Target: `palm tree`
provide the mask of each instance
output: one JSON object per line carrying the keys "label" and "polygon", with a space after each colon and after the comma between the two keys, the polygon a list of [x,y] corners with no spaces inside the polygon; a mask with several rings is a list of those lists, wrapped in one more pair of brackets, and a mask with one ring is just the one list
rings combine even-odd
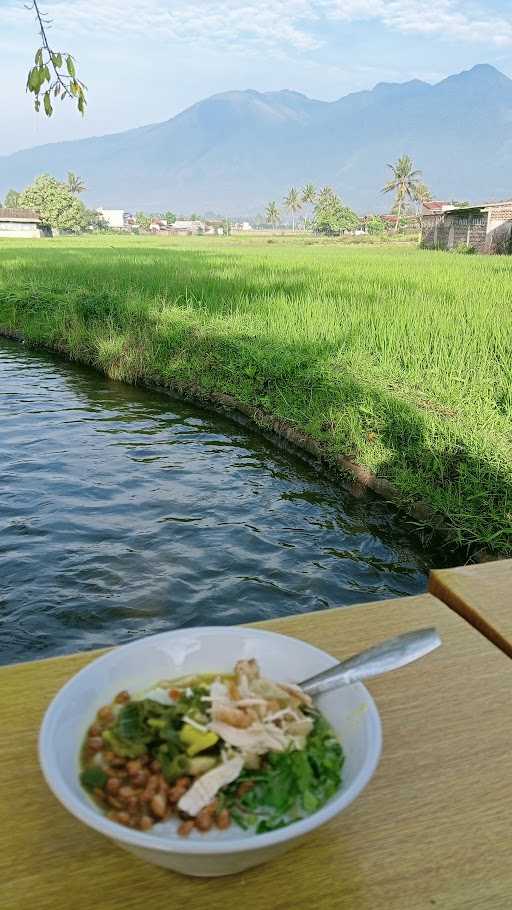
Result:
{"label": "palm tree", "polygon": [[77,195],[86,190],[86,186],[83,180],[78,176],[72,172],[68,172],[67,179],[67,186],[71,193]]}
{"label": "palm tree", "polygon": [[302,202],[305,204],[309,204],[314,205],[316,201],[316,191],[314,185],[309,183],[304,186],[302,193]]}
{"label": "palm tree", "polygon": [[431,192],[425,183],[419,182],[416,187],[414,195],[414,200],[417,206],[417,217],[420,230],[422,229],[422,208],[425,203],[432,201],[433,197]]}
{"label": "palm tree", "polygon": [[268,222],[273,226],[275,232],[276,226],[280,220],[280,214],[279,210],[275,201],[271,201],[267,206],[265,214]]}
{"label": "palm tree", "polygon": [[397,216],[395,231],[398,231],[400,219],[404,203],[407,198],[414,202],[416,198],[417,189],[420,182],[421,171],[415,170],[412,159],[407,155],[402,155],[394,165],[387,165],[392,171],[393,175],[392,179],[386,184],[382,190],[383,193],[395,192],[395,202],[394,206]]}
{"label": "palm tree", "polygon": [[292,215],[292,230],[295,231],[295,214],[302,208],[302,204],[300,194],[296,188],[292,187],[288,193],[284,200],[284,204],[291,213]]}
{"label": "palm tree", "polygon": [[421,182],[417,184],[414,195],[415,201],[420,204],[432,201],[433,197],[431,192],[425,183]]}
{"label": "palm tree", "polygon": [[329,185],[325,185],[318,193],[316,199],[316,203],[321,203],[327,200],[331,199],[336,196],[334,189]]}
{"label": "palm tree", "polygon": [[[302,202],[306,205],[315,206],[317,198],[316,189],[312,183],[307,183],[304,187],[302,191]],[[304,216],[304,231],[308,228],[310,223],[310,219]]]}

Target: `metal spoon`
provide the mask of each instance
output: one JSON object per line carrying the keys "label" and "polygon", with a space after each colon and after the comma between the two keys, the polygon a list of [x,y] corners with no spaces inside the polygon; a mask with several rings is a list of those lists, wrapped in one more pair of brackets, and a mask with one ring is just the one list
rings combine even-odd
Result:
{"label": "metal spoon", "polygon": [[441,644],[441,638],[434,627],[403,634],[385,641],[361,652],[302,682],[301,687],[307,694],[314,695],[326,692],[343,685],[374,676],[396,669],[424,656]]}

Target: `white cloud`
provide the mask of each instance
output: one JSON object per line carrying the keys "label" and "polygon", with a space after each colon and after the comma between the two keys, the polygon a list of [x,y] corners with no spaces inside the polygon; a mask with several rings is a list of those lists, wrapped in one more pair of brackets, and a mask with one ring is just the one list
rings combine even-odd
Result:
{"label": "white cloud", "polygon": [[[87,33],[92,31],[113,35],[128,33],[182,42],[214,42],[229,46],[233,44],[280,45],[290,46],[300,50],[310,50],[319,46],[319,41],[302,25],[316,18],[313,0],[267,0],[264,6],[255,0],[168,0],[74,0],[73,4],[65,0],[47,0],[45,8],[48,18],[53,19],[60,33]],[[28,14],[21,4],[10,0],[10,5],[0,11],[0,24],[19,24],[25,22]]]}
{"label": "white cloud", "polygon": [[[328,29],[335,22],[374,21],[403,34],[414,34],[501,46],[512,45],[512,20],[489,10],[489,0],[477,0],[472,5],[465,0],[265,0],[264,4],[256,0],[72,0],[46,0],[45,9],[49,17],[54,19],[60,35],[98,33],[108,36],[139,35],[188,44],[214,44],[235,50],[245,47],[276,49],[285,47],[301,51],[315,50],[328,42]],[[27,29],[27,12],[21,0],[8,0],[0,11],[0,25],[24,24]]]}
{"label": "white cloud", "polygon": [[506,18],[485,8],[482,4],[469,3],[464,0],[325,0],[326,15],[343,20],[351,21],[361,19],[381,21],[386,26],[404,33],[412,33],[437,36],[454,40],[472,42],[485,42],[497,45],[512,44],[512,18]]}

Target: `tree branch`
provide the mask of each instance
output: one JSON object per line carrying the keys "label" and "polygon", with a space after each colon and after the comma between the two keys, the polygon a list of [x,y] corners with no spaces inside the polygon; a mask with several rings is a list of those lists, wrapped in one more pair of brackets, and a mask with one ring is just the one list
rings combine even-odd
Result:
{"label": "tree branch", "polygon": [[52,98],[70,99],[76,101],[79,112],[84,115],[86,103],[86,86],[77,76],[75,62],[71,54],[53,50],[50,45],[47,32],[52,22],[41,12],[38,0],[31,0],[30,4],[26,6],[27,10],[34,12],[42,44],[35,54],[34,65],[29,71],[27,81],[27,91],[33,93],[35,110],[40,111],[42,102],[44,113],[49,117],[53,114]]}

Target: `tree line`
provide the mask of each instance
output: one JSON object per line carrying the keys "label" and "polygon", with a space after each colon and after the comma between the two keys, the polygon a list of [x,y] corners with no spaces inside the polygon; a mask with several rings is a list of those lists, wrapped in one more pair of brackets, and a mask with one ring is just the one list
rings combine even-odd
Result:
{"label": "tree line", "polygon": [[[371,234],[383,233],[387,227],[380,216],[375,215],[362,219],[349,207],[345,205],[331,186],[326,186],[317,191],[312,183],[307,183],[302,190],[292,186],[283,200],[283,207],[291,216],[292,228],[295,232],[297,216],[305,207],[311,217],[304,216],[304,229],[312,229],[315,233],[338,234],[353,230],[364,223],[366,231]],[[404,215],[409,214],[407,206],[412,205],[417,216],[422,205],[433,198],[429,190],[421,178],[421,171],[415,169],[411,156],[405,155],[399,158],[395,164],[387,166],[392,170],[392,177],[381,190],[385,194],[394,193],[394,200],[391,214],[396,216],[395,231],[399,230]],[[266,205],[265,216],[274,231],[281,222],[281,212],[276,200],[272,200]]]}
{"label": "tree line", "polygon": [[[311,228],[318,233],[340,234],[344,231],[354,229],[359,224],[360,220],[356,213],[346,206],[331,186],[326,186],[317,191],[313,184],[307,183],[301,191],[292,186],[283,201],[285,209],[290,213],[292,221],[292,230],[295,231],[297,214],[306,206],[311,217],[304,217],[304,229]],[[266,207],[265,216],[275,231],[281,220],[281,213],[277,203],[274,199]]]}
{"label": "tree line", "polygon": [[[78,197],[86,188],[84,181],[72,172],[68,172],[67,181],[61,181],[50,175],[44,174],[36,178],[32,184],[20,193],[13,189],[9,190],[4,201],[5,208],[32,208],[39,212],[42,223],[54,229],[70,231],[78,233],[89,229],[104,230],[109,228],[100,213],[86,207]],[[326,186],[317,191],[312,183],[307,183],[301,191],[292,186],[283,201],[284,207],[291,214],[292,228],[295,232],[297,215],[305,209],[304,227],[320,234],[336,235],[363,226],[367,233],[375,235],[385,233],[386,224],[381,217],[374,215],[361,219],[350,207],[346,206],[331,186]],[[394,228],[397,232],[403,223],[403,216],[411,213],[407,206],[416,206],[413,210],[418,218],[420,206],[433,198],[429,190],[421,178],[421,171],[415,169],[412,159],[404,154],[394,165],[388,165],[392,172],[392,177],[381,190],[385,194],[394,193],[392,213],[395,217]],[[143,212],[136,212],[135,221],[140,229],[148,231],[152,220],[164,220],[170,225],[178,219],[174,212],[168,211],[162,214],[150,215]],[[281,221],[281,213],[275,199],[266,206],[265,217],[275,230]],[[197,220],[199,216],[192,214],[189,219]]]}

